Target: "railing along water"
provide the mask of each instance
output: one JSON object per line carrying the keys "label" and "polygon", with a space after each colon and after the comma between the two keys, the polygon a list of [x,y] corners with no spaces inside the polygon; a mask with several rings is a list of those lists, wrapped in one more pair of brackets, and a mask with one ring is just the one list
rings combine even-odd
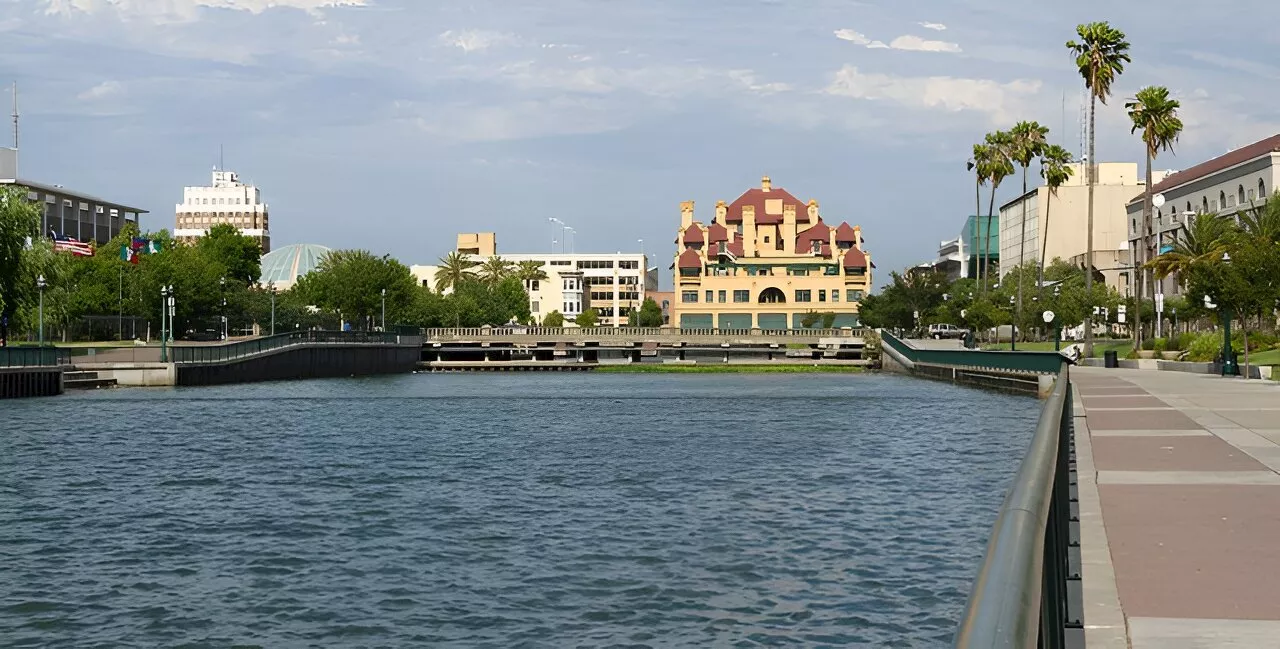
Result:
{"label": "railing along water", "polygon": [[428,340],[467,337],[500,338],[512,336],[598,338],[606,338],[723,336],[742,337],[791,337],[856,338],[865,336],[865,330],[861,328],[817,329],[744,329],[629,327],[574,327],[505,326],[499,327],[430,328],[424,331]]}
{"label": "railing along water", "polygon": [[295,331],[221,345],[175,346],[171,348],[172,358],[175,363],[217,363],[251,356],[281,348],[304,344],[340,344],[421,345],[421,336],[415,329],[413,335],[404,335],[394,332],[330,331],[305,330]]}
{"label": "railing along water", "polygon": [[0,367],[10,368],[15,367],[51,367],[71,365],[71,353],[69,349],[48,346],[42,347],[10,346],[12,347],[0,347]]}
{"label": "railing along water", "polygon": [[1069,380],[1069,365],[1064,362],[1040,415],[1035,434],[1004,501],[992,531],[985,556],[970,596],[954,645],[957,649],[1031,648],[1058,649],[1065,647],[1065,629],[1068,623],[1068,601],[1070,506],[1070,456],[1073,427],[1072,392]]}

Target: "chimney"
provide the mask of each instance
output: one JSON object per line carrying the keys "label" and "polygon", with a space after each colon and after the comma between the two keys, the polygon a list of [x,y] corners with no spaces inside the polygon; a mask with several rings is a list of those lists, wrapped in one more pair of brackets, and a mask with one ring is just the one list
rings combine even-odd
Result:
{"label": "chimney", "polygon": [[725,225],[727,222],[727,206],[725,201],[721,200],[716,203],[715,222]]}
{"label": "chimney", "polygon": [[793,204],[785,204],[783,207],[783,220],[778,235],[781,239],[784,246],[783,250],[793,254],[801,252],[794,249],[797,233],[797,223],[796,206]]}
{"label": "chimney", "polygon": [[807,211],[810,222],[816,223],[819,217],[819,205],[816,199],[811,199],[808,203],[808,209]]}
{"label": "chimney", "polygon": [[769,176],[766,175],[762,177],[761,186],[762,191],[767,193],[771,191],[771,181]]}
{"label": "chimney", "polygon": [[681,203],[681,229],[682,231],[686,229],[692,224],[694,209],[694,201],[685,201]]}
{"label": "chimney", "polygon": [[757,256],[757,246],[759,234],[756,228],[754,206],[748,205],[742,207],[742,216],[744,256]]}

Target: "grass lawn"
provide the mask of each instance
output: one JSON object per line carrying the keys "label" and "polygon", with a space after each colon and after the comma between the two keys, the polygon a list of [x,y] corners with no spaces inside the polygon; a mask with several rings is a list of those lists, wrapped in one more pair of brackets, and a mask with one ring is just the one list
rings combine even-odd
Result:
{"label": "grass lawn", "polygon": [[[1251,353],[1249,360],[1251,364],[1260,365],[1280,365],[1280,348],[1271,350],[1255,354]],[[1243,355],[1240,355],[1240,361],[1243,362]]]}
{"label": "grass lawn", "polygon": [[[1125,339],[1118,340],[1114,339],[1095,339],[1094,350],[1094,357],[1102,357],[1105,351],[1112,350],[1117,351],[1123,359],[1133,345],[1133,341]],[[1054,345],[1053,341],[1018,342],[1017,351],[1054,351]],[[1008,351],[1010,346],[1008,342],[999,344],[982,346],[982,350],[999,351]],[[1060,346],[1064,348],[1075,343],[1068,341],[1063,341]]]}
{"label": "grass lawn", "polygon": [[691,365],[675,364],[644,363],[636,364],[599,365],[594,371],[608,373],[860,373],[865,371],[864,367],[851,365],[763,364],[699,364]]}

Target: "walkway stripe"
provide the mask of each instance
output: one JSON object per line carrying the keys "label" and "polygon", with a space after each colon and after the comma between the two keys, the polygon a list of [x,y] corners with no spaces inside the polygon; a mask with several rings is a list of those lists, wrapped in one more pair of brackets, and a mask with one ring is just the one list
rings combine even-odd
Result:
{"label": "walkway stripe", "polygon": [[1259,649],[1280,647],[1280,621],[1264,620],[1234,620],[1136,617],[1129,620],[1132,636],[1132,649]]}
{"label": "walkway stripe", "polygon": [[1098,485],[1280,485],[1280,475],[1272,471],[1130,471],[1113,470],[1109,471],[1098,471]]}
{"label": "walkway stripe", "polygon": [[1080,526],[1082,584],[1084,604],[1085,642],[1090,649],[1128,649],[1126,624],[1119,599],[1111,553],[1103,518],[1087,419],[1079,415],[1075,419],[1075,443],[1077,466],[1077,490]]}

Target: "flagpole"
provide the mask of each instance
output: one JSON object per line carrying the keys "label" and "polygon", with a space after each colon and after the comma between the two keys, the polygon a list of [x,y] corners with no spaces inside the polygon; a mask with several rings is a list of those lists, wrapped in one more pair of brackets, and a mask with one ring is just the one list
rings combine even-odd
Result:
{"label": "flagpole", "polygon": [[121,265],[119,273],[119,290],[118,297],[119,303],[118,326],[118,340],[123,341],[123,330],[122,326],[123,316],[123,281],[124,269]]}

